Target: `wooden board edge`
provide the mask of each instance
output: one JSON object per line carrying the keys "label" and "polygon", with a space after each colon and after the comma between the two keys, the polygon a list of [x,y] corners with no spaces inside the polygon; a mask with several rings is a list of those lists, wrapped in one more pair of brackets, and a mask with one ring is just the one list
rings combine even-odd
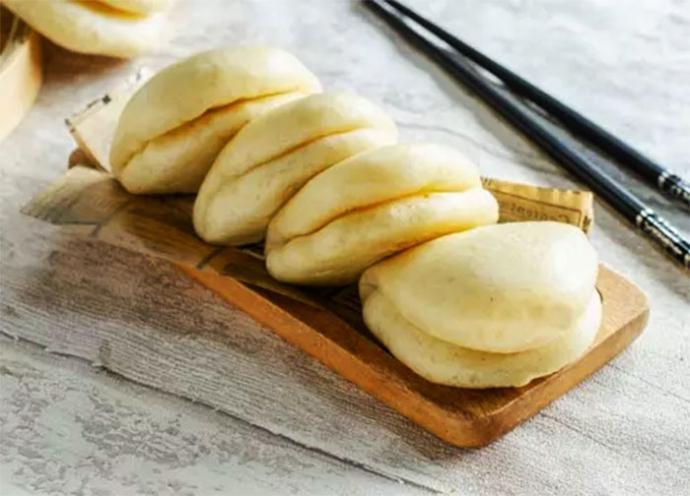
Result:
{"label": "wooden board edge", "polygon": [[[419,424],[423,422],[423,418],[419,418],[411,411],[407,411],[405,405],[410,401],[415,401],[419,410],[428,418],[434,417],[439,408],[431,401],[418,395],[413,391],[398,387],[380,372],[373,369],[358,356],[339,346],[335,342],[316,332],[306,324],[260,294],[238,281],[210,271],[200,271],[184,264],[175,264],[186,274],[211,290],[224,300],[243,311],[276,334],[297,347],[327,367],[380,401]],[[389,387],[384,389],[378,388],[384,380]],[[351,329],[343,323],[343,328]],[[351,367],[354,362],[358,367]]]}
{"label": "wooden board edge", "polygon": [[535,388],[528,391],[502,410],[489,414],[481,425],[472,426],[479,434],[472,444],[467,444],[467,439],[444,438],[447,442],[464,447],[481,447],[489,444],[509,432],[597,372],[611,360],[622,352],[636,339],[642,334],[648,320],[649,312],[648,308],[621,328],[611,334],[595,346],[590,349],[575,363],[545,379],[542,387]]}
{"label": "wooden board edge", "polygon": [[627,301],[636,305],[639,310],[620,325],[616,330],[594,345],[576,362],[561,370],[542,379],[537,387],[529,389],[499,410],[489,413],[482,424],[475,426],[478,432],[484,433],[474,446],[479,447],[489,444],[531,417],[596,372],[630,345],[643,331],[648,321],[650,312],[648,298],[642,290],[624,276],[602,265],[600,270],[604,275],[608,286],[622,286]]}

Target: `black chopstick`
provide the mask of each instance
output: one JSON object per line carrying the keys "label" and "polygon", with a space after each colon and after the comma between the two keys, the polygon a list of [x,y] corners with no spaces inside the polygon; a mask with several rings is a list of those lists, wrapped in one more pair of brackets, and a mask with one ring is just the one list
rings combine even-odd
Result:
{"label": "black chopstick", "polygon": [[498,78],[515,93],[539,106],[573,133],[597,147],[619,163],[633,171],[648,183],[670,197],[682,203],[686,208],[690,208],[690,184],[677,175],[642,154],[620,139],[553,97],[433,23],[395,0],[382,0],[392,8],[422,26],[472,61]]}
{"label": "black chopstick", "polygon": [[489,83],[473,69],[469,62],[464,61],[462,57],[442,45],[426,30],[399,13],[387,4],[385,0],[366,0],[365,4],[381,17],[398,32],[436,61],[452,76],[475,93],[495,110],[568,170],[579,178],[623,216],[660,245],[678,262],[686,267],[690,267],[690,244],[671,226],[634,195],[602,171],[587,157],[560,139],[527,111],[516,104]]}

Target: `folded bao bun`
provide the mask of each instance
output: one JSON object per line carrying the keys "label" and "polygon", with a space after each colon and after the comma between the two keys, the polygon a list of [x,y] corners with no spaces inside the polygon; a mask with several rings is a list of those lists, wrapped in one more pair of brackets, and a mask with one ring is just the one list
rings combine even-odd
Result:
{"label": "folded bao bun", "polygon": [[169,7],[172,0],[100,0],[100,2],[108,5],[116,9],[139,14],[147,14],[164,10]]}
{"label": "folded bao bun", "polygon": [[[369,268],[360,279],[360,295],[365,307],[369,298],[375,293],[381,293],[402,319],[421,332],[438,340],[468,349],[496,353],[516,353],[552,344],[577,329],[592,300],[598,268],[596,253],[583,233],[573,226],[554,222],[518,222],[477,228],[466,232],[444,236],[409,250]],[[395,333],[394,329],[387,329],[385,333]]]}
{"label": "folded bao bun", "polygon": [[129,192],[142,194],[187,193],[196,192],[217,155],[230,138],[248,122],[264,112],[311,93],[320,91],[319,81],[293,55],[279,49],[264,47],[235,47],[204,52],[174,64],[160,71],[132,96],[120,116],[110,153],[112,172]]}
{"label": "folded bao bun", "polygon": [[451,148],[435,145],[392,145],[358,155],[335,165],[313,178],[278,212],[269,225],[266,242],[267,268],[276,279],[290,283],[321,285],[339,285],[354,282],[367,267],[385,257],[417,244],[442,235],[497,222],[499,206],[491,194],[482,189],[478,171],[464,156]]}
{"label": "folded bao bun", "polygon": [[1,0],[9,9],[43,35],[55,43],[75,52],[125,58],[130,58],[157,46],[162,36],[165,16],[159,13],[143,15],[113,8],[114,0],[109,4],[98,2],[85,2],[73,0],[50,0],[46,1],[18,0]]}
{"label": "folded bao bun", "polygon": [[369,295],[363,306],[364,320],[371,331],[396,357],[419,375],[434,383],[465,388],[517,387],[525,385],[534,379],[550,374],[575,361],[582,356],[595,339],[601,319],[601,304],[598,294],[594,291],[584,312],[574,325],[559,337],[544,346],[517,353],[494,353],[471,350],[433,337],[412,324],[400,314],[396,305],[392,304],[382,292],[376,291]]}
{"label": "folded bao bun", "polygon": [[238,133],[219,154],[201,187],[194,207],[194,225],[199,236],[211,243],[234,245],[263,240],[270,219],[307,181],[329,167],[358,153],[394,143],[397,137],[397,130],[393,121],[379,108],[363,98],[350,93],[325,93],[310,96],[285,105],[265,114],[251,122]]}

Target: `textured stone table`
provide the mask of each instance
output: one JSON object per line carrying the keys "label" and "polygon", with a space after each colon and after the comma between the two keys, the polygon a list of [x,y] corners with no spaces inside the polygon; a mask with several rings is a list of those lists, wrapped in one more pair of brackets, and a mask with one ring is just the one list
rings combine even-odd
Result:
{"label": "textured stone table", "polygon": [[[20,216],[18,207],[63,171],[72,145],[62,119],[143,65],[156,68],[197,50],[239,42],[267,42],[290,49],[318,74],[327,88],[352,89],[382,104],[399,123],[404,141],[430,140],[456,146],[476,161],[487,175],[564,187],[581,187],[477,101],[394,36],[356,3],[335,0],[179,1],[172,17],[171,41],[158,52],[128,63],[78,56],[53,47],[48,50],[45,85],[34,109],[0,147],[1,304],[0,373],[0,494],[201,494],[427,494],[433,490],[462,494],[679,494],[688,487],[690,474],[690,279],[602,204],[597,204],[593,240],[604,262],[636,281],[649,295],[653,314],[645,334],[628,350],[575,390],[493,445],[475,452],[447,447],[263,329],[228,308],[166,264],[71,237],[52,227]],[[690,3],[683,0],[647,0],[635,2],[489,0],[419,2],[415,7],[685,176],[690,176]],[[139,379],[110,365],[105,345],[69,341],[69,335],[98,336],[103,332],[162,333],[196,346],[195,334],[213,333],[223,326],[231,329],[229,341],[235,368],[228,378],[226,414],[121,378]],[[690,218],[637,181],[610,166],[606,168],[689,233]]]}

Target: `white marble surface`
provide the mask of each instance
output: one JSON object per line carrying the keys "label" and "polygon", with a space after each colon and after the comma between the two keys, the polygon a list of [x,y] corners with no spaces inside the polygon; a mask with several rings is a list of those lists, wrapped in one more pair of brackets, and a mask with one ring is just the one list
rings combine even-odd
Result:
{"label": "white marble surface", "polygon": [[[3,494],[419,494],[433,487],[468,494],[679,494],[690,479],[690,281],[680,270],[604,206],[598,203],[593,240],[604,262],[635,280],[649,295],[653,312],[646,333],[626,352],[585,383],[497,443],[479,451],[449,450],[272,336],[262,335],[275,355],[300,370],[297,381],[285,371],[294,399],[274,410],[258,391],[276,385],[259,383],[251,403],[263,405],[262,410],[238,409],[235,418],[138,386],[77,361],[54,356],[29,343],[1,341],[0,490]],[[403,140],[446,142],[463,150],[489,175],[557,186],[579,185],[399,39],[355,2],[333,0],[177,1],[169,42],[159,52],[126,64],[50,50],[45,86],[33,111],[0,147],[1,317],[3,334],[29,339],[52,329],[114,325],[133,333],[140,327],[192,329],[200,322],[172,313],[159,316],[143,315],[127,309],[131,288],[99,279],[94,263],[78,266],[79,260],[96,259],[103,248],[67,240],[54,228],[22,218],[16,211],[34,193],[63,171],[72,144],[61,120],[142,64],[155,68],[194,51],[228,43],[268,42],[291,50],[319,75],[326,87],[353,89],[382,104],[399,123]],[[690,130],[690,2],[682,0],[644,0],[635,2],[547,0],[423,1],[408,2],[491,55],[585,113],[686,177],[690,176],[687,142]],[[171,291],[188,286],[183,277],[134,255],[108,253],[128,279],[142,284],[163,280]],[[613,167],[609,169],[685,231],[690,233],[690,217]],[[196,303],[211,306],[218,302],[205,292],[184,290]],[[116,311],[101,319],[92,310],[110,300]],[[324,418],[349,426],[344,434],[324,424]],[[358,435],[380,442],[358,451]],[[393,476],[409,481],[404,486],[390,480]],[[62,272],[80,270],[68,281]],[[60,344],[37,341],[56,350]]]}

